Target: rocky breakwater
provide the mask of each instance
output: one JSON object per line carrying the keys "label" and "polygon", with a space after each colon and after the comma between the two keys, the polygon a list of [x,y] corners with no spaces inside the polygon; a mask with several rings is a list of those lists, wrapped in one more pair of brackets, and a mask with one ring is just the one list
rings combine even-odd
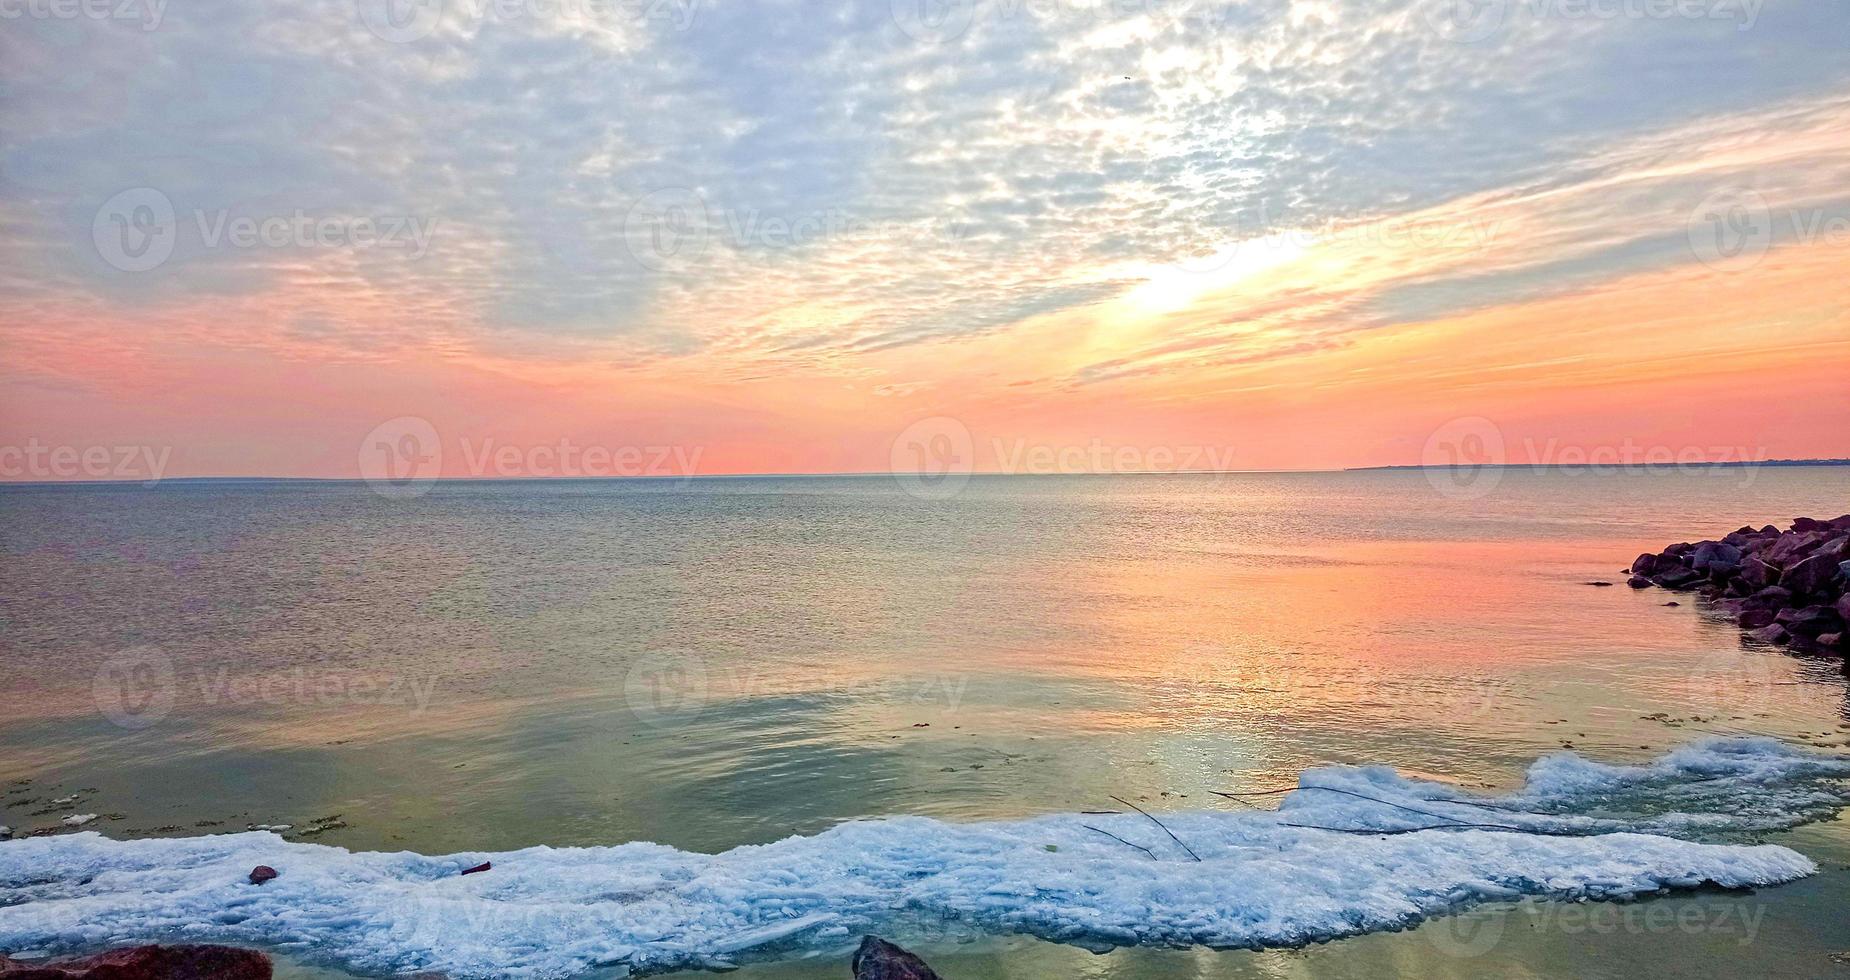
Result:
{"label": "rocky breakwater", "polygon": [[1746,526],[1717,540],[1675,544],[1657,554],[1641,554],[1632,565],[1629,585],[1640,589],[1654,586],[1681,591],[1696,591],[1712,598],[1714,607],[1729,614],[1753,638],[1770,643],[1815,647],[1841,653],[1846,649],[1846,623],[1850,621],[1850,597],[1845,594],[1850,574],[1850,514],[1830,521],[1799,517],[1785,532],[1771,525],[1757,529]]}

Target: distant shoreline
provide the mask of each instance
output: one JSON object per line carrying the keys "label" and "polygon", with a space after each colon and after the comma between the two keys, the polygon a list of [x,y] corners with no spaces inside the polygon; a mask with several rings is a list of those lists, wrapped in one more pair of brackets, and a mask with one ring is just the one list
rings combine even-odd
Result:
{"label": "distant shoreline", "polygon": [[[975,471],[958,475],[967,478],[1029,477],[1198,476],[1329,475],[1349,473],[1443,471],[1463,468],[1537,471],[1607,469],[1670,471],[1695,467],[1740,469],[1760,467],[1793,468],[1816,467],[1850,467],[1850,458],[1827,459],[1787,459],[1756,461],[1628,462],[1593,462],[1577,464],[1488,463],[1484,464],[1396,464],[1328,469],[1168,470],[1108,472],[1031,472]],[[614,482],[684,482],[697,480],[804,479],[869,479],[911,475],[903,472],[865,471],[857,472],[757,473],[711,473],[644,475],[517,476],[495,477],[467,476],[430,478],[431,483]],[[237,476],[191,476],[144,480],[0,480],[0,488],[13,487],[143,486],[260,483],[316,484],[365,484],[367,479],[356,477]]]}
{"label": "distant shoreline", "polygon": [[1836,458],[1832,459],[1797,459],[1661,462],[1593,462],[1574,464],[1493,463],[1475,464],[1399,464],[1345,468],[1342,472],[1447,470],[1461,468],[1552,470],[1576,470],[1592,468],[1661,469],[1678,469],[1692,467],[1715,468],[1788,467],[1821,467],[1850,466],[1850,459]]}

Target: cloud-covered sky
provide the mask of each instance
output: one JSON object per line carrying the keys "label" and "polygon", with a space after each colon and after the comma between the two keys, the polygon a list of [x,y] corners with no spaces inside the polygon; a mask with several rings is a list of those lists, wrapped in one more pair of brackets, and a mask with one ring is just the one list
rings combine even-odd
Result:
{"label": "cloud-covered sky", "polygon": [[1809,0],[863,0],[0,0],[0,445],[168,448],[168,475],[357,475],[379,430],[435,433],[448,475],[483,475],[480,445],[681,446],[708,472],[883,470],[919,435],[951,433],[978,469],[1008,468],[1001,446],[1122,448],[1122,468],[1148,468],[1156,448],[1215,447],[1218,466],[1285,469],[1421,461],[1436,433],[1487,427],[1519,462],[1538,446],[1696,448],[1708,455],[1850,456],[1850,6]]}

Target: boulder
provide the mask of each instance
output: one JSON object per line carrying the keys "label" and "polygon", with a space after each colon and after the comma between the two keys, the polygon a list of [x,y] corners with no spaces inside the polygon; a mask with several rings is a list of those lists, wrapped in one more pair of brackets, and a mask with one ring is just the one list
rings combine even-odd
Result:
{"label": "boulder", "polygon": [[1690,567],[1697,571],[1707,571],[1714,564],[1738,566],[1743,556],[1741,550],[1736,546],[1722,542],[1706,541],[1698,545],[1693,553]]}
{"label": "boulder", "polygon": [[900,947],[872,936],[866,936],[850,961],[855,980],[940,980],[937,974],[918,957]]}
{"label": "boulder", "polygon": [[1802,608],[1790,608],[1776,613],[1775,622],[1785,627],[1788,632],[1811,637],[1843,631],[1845,624],[1834,608],[1823,606],[1811,606]]}
{"label": "boulder", "polygon": [[247,877],[252,884],[259,885],[279,877],[279,873],[272,867],[265,865],[260,865],[253,868]]}
{"label": "boulder", "polygon": [[1834,529],[1842,531],[1850,531],[1850,515],[1845,515],[1832,520],[1830,523]]}
{"label": "boulder", "polygon": [[1778,568],[1757,557],[1748,557],[1743,560],[1740,571],[1740,578],[1756,590],[1778,584],[1781,572]]}
{"label": "boulder", "polygon": [[1784,535],[1762,553],[1763,559],[1782,567],[1788,567],[1795,562],[1809,555],[1828,540],[1827,534],[1815,532]]}
{"label": "boulder", "polygon": [[1649,579],[1641,575],[1632,575],[1627,581],[1627,585],[1632,588],[1641,590],[1651,587],[1652,583]]}
{"label": "boulder", "polygon": [[1838,612],[1839,616],[1847,621],[1850,621],[1850,593],[1848,593],[1838,599],[1835,607]]}
{"label": "boulder", "polygon": [[7,980],[271,980],[272,964],[266,955],[254,951],[215,945],[148,945],[115,950],[84,958],[30,963],[24,963],[0,957],[0,978]]}
{"label": "boulder", "polygon": [[1755,593],[1749,597],[1751,604],[1766,608],[1779,609],[1791,604],[1793,596],[1792,591],[1780,586],[1771,586]]}
{"label": "boulder", "polygon": [[1771,625],[1750,631],[1746,636],[1761,642],[1771,644],[1785,644],[1791,639],[1785,628],[1777,624]]}
{"label": "boulder", "polygon": [[1630,570],[1631,574],[1635,576],[1647,576],[1656,571],[1658,559],[1656,555],[1647,553],[1639,556],[1632,564]]}
{"label": "boulder", "polygon": [[1738,624],[1741,628],[1751,630],[1758,629],[1774,624],[1777,615],[1774,610],[1761,608],[1743,610],[1738,619]]}
{"label": "boulder", "polygon": [[1831,522],[1804,517],[1794,519],[1791,525],[1791,530],[1795,532],[1807,532],[1832,528]]}
{"label": "boulder", "polygon": [[1799,561],[1786,570],[1781,579],[1782,584],[1795,594],[1818,595],[1839,576],[1839,562],[1832,556],[1817,553]]}
{"label": "boulder", "polygon": [[1661,586],[1674,589],[1686,587],[1702,579],[1704,575],[1692,569],[1679,567],[1674,567],[1666,571],[1659,572],[1651,577],[1654,582]]}
{"label": "boulder", "polygon": [[1821,634],[1815,641],[1819,645],[1827,647],[1838,648],[1843,646],[1844,634],[1842,633]]}

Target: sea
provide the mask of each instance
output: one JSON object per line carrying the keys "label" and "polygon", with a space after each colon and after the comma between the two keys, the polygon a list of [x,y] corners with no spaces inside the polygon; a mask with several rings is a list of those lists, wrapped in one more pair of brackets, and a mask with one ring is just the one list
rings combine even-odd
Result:
{"label": "sea", "polygon": [[[863,931],[911,945],[948,978],[1823,976],[1850,968],[1850,835],[1837,817],[1850,720],[1843,660],[1754,643],[1699,597],[1625,585],[1634,556],[1737,529],[1850,512],[1850,467],[1739,466],[1106,475],[972,475],[932,486],[892,475],[437,482],[408,491],[359,481],[216,480],[0,486],[0,819],[0,951],[38,956],[176,936],[270,948],[284,976],[575,976],[727,969],[762,978],[840,977]],[[270,854],[283,877],[259,889],[222,872]]]}

